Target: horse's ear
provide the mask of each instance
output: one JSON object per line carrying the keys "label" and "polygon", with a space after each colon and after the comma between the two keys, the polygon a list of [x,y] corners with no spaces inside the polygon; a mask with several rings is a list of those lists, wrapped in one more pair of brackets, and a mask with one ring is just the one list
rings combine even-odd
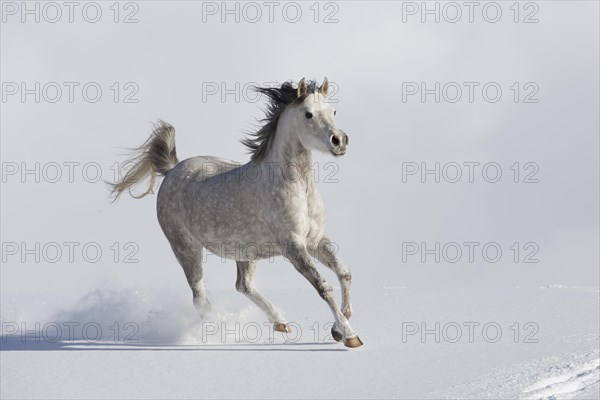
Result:
{"label": "horse's ear", "polygon": [[297,93],[297,97],[300,97],[306,94],[307,92],[307,86],[305,80],[305,78],[302,78],[298,84]]}
{"label": "horse's ear", "polygon": [[323,96],[327,96],[329,87],[329,83],[327,77],[325,77],[323,82],[319,90]]}

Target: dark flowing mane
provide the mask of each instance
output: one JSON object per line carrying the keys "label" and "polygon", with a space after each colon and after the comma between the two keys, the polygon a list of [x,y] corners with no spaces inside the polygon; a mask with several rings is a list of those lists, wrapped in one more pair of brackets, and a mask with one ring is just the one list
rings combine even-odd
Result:
{"label": "dark flowing mane", "polygon": [[253,89],[269,98],[269,102],[265,118],[260,121],[264,123],[260,129],[253,133],[249,133],[248,136],[240,141],[250,150],[252,160],[258,162],[264,159],[266,155],[270,150],[273,144],[279,118],[282,113],[288,105],[302,103],[310,93],[314,93],[315,90],[320,92],[321,89],[314,80],[306,83],[307,90],[302,95],[298,95],[298,89],[292,85],[292,82],[284,82],[280,88],[256,87]]}

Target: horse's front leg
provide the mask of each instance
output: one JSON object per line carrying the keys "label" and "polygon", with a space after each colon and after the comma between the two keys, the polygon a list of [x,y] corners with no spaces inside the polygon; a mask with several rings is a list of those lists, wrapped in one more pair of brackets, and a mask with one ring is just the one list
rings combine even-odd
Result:
{"label": "horse's front leg", "polygon": [[344,343],[347,347],[357,347],[363,344],[350,325],[348,319],[343,315],[335,301],[333,294],[333,289],[319,273],[312,262],[310,255],[305,245],[293,240],[285,246],[285,255],[299,272],[310,282],[320,295],[328,304],[333,314],[335,321],[335,325],[341,337],[335,340],[343,339]]}
{"label": "horse's front leg", "polygon": [[342,295],[342,306],[341,310],[345,317],[349,319],[352,315],[351,296],[350,290],[351,284],[351,273],[348,267],[339,259],[335,253],[335,249],[328,237],[323,237],[319,242],[317,247],[314,252],[317,259],[333,271],[336,275],[340,284]]}

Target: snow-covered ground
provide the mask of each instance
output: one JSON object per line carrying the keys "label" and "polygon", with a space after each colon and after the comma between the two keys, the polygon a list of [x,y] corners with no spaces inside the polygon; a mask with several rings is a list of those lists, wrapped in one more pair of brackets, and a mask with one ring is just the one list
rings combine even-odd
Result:
{"label": "snow-covered ground", "polygon": [[331,317],[325,304],[311,289],[263,290],[284,311],[294,330],[289,336],[272,332],[262,313],[234,290],[212,292],[214,313],[210,320],[199,321],[187,293],[95,291],[59,311],[51,298],[40,304],[25,296],[2,296],[1,398],[379,398],[556,398],[597,399],[600,394],[599,339],[599,290],[556,286],[538,288],[420,290],[400,287],[358,288],[354,291],[354,315],[351,322],[366,345],[350,350],[328,337]]}

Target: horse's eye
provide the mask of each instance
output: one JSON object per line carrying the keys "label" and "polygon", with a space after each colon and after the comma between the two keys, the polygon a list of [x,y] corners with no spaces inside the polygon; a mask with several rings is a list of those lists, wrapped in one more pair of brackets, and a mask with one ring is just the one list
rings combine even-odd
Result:
{"label": "horse's eye", "polygon": [[336,112],[338,111],[334,110],[334,116],[338,113]]}
{"label": "horse's eye", "polygon": [[309,119],[313,117],[313,114],[309,112],[307,112],[304,114],[307,119]]}

